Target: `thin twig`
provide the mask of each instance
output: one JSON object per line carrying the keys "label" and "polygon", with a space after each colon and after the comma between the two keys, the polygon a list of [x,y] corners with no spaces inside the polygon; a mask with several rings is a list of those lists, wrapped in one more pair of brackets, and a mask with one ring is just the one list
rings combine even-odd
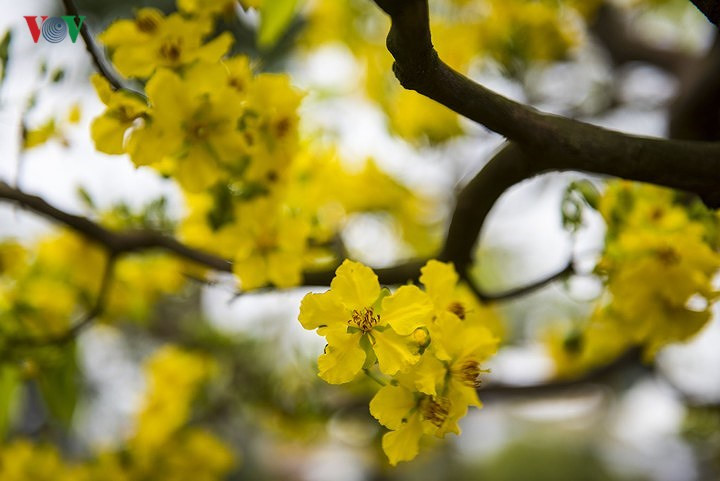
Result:
{"label": "thin twig", "polygon": [[10,338],[6,342],[12,348],[26,348],[39,347],[51,345],[62,345],[74,339],[79,334],[88,327],[103,313],[112,282],[116,260],[116,256],[109,255],[106,261],[102,277],[95,302],[91,308],[76,322],[66,331],[62,333],[43,337],[38,336]]}
{"label": "thin twig", "polygon": [[509,300],[524,296],[540,289],[558,280],[567,278],[575,273],[574,263],[571,259],[562,269],[543,278],[529,284],[498,293],[486,293],[481,291],[476,285],[472,278],[468,275],[463,276],[466,283],[476,296],[481,300],[485,302],[495,302]]}
{"label": "thin twig", "polygon": [[[103,52],[95,40],[88,27],[87,22],[83,22],[80,32],[86,47],[87,51],[91,57],[96,70],[110,83],[114,90],[123,90],[136,95],[140,97],[145,98],[144,94],[131,88],[125,84],[125,82],[120,76],[104,58]],[[71,16],[80,17],[79,11],[73,0],[62,0],[66,13]]]}
{"label": "thin twig", "polygon": [[519,397],[554,396],[565,394],[570,390],[593,384],[606,384],[619,374],[628,372],[632,368],[637,368],[646,371],[652,369],[641,362],[642,348],[634,347],[629,349],[621,355],[605,365],[598,367],[579,377],[571,379],[554,380],[542,383],[530,385],[490,384],[484,385],[478,389],[478,393],[484,401],[494,397]]}

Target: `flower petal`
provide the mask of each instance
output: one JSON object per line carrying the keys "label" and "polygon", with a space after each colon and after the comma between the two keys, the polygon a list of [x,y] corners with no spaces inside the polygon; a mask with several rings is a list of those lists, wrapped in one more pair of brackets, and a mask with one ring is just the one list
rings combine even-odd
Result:
{"label": "flower petal", "polygon": [[346,325],[347,320],[346,317],[347,312],[337,300],[336,294],[330,290],[322,294],[309,293],[303,298],[300,308],[299,320],[305,329],[312,330],[324,325],[329,326]]}
{"label": "flower petal", "polygon": [[369,406],[371,415],[377,419],[380,423],[390,429],[399,429],[402,425],[404,420],[407,421],[407,417],[410,412],[416,405],[416,401],[412,392],[402,386],[387,385],[380,389],[372,399]]}
{"label": "flower petal", "polygon": [[412,371],[414,375],[414,386],[421,392],[433,396],[437,394],[437,386],[441,386],[444,382],[447,370],[444,364],[433,355],[431,351],[426,351],[418,364]]}
{"label": "flower petal", "polygon": [[398,462],[411,460],[415,458],[419,451],[419,443],[423,433],[422,423],[418,415],[414,415],[404,425],[397,430],[389,432],[383,436],[382,445],[384,451],[391,465],[395,466]]}
{"label": "flower petal", "polygon": [[387,323],[400,335],[409,335],[416,329],[426,324],[430,319],[433,309],[433,305],[430,297],[416,286],[407,285],[401,287],[392,295],[382,300],[382,320]]}
{"label": "flower petal", "polygon": [[352,381],[361,369],[366,358],[366,353],[359,345],[361,334],[357,333],[343,336],[334,336],[333,343],[326,346],[325,353],[318,358],[319,375],[322,379],[331,384],[340,384]]}
{"label": "flower petal", "polygon": [[341,266],[336,270],[336,275],[331,284],[331,290],[335,292],[342,303],[351,310],[359,308],[372,306],[380,293],[380,287],[377,276],[371,269],[361,263],[345,260]]}
{"label": "flower petal", "polygon": [[388,375],[394,375],[399,371],[415,363],[419,360],[420,356],[412,352],[409,346],[408,339],[399,335],[389,328],[383,331],[373,330],[372,333],[375,341],[373,347],[374,351],[377,356],[380,371]]}
{"label": "flower petal", "polygon": [[458,281],[458,276],[452,264],[444,263],[434,260],[429,260],[421,270],[420,282],[425,286],[426,290],[439,309],[446,309],[445,305],[450,299]]}

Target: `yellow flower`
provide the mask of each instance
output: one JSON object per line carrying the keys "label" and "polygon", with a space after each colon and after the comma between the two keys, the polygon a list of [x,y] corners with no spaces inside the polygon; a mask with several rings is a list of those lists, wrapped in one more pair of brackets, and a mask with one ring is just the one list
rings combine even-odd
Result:
{"label": "yellow flower", "polygon": [[29,130],[23,132],[23,149],[30,149],[44,144],[49,140],[55,137],[58,133],[57,127],[54,119],[50,119],[39,127]]}
{"label": "yellow flower", "polygon": [[5,445],[0,446],[0,478],[4,481],[85,481],[90,479],[83,467],[66,464],[54,447],[45,445],[36,445],[27,440],[19,439]]}
{"label": "yellow flower", "polygon": [[149,390],[143,407],[138,417],[135,435],[130,442],[133,447],[148,456],[152,456],[153,451],[168,440],[187,419],[190,413],[191,403],[201,383],[207,380],[215,368],[211,361],[203,356],[185,351],[175,346],[169,345],[157,351],[147,362],[145,366],[148,377]]}
{"label": "yellow flower", "polygon": [[436,321],[437,327],[428,347],[424,352],[420,361],[407,371],[397,375],[395,384],[387,385],[378,391],[370,404],[370,413],[391,431],[383,436],[382,446],[391,464],[412,459],[417,455],[421,437],[425,434],[443,437],[448,433],[460,434],[458,422],[466,413],[469,406],[481,406],[476,390],[479,386],[481,373],[487,372],[480,367],[497,350],[497,339],[485,328],[465,322],[449,313]]}
{"label": "yellow flower", "polygon": [[203,40],[212,30],[212,20],[208,18],[186,18],[177,13],[165,17],[158,9],[144,8],[139,10],[135,20],[120,20],[114,23],[98,37],[101,42],[113,51],[112,60],[119,72],[125,76],[144,78],[150,77],[156,69],[163,68],[175,69],[200,61],[214,64],[227,52],[233,41],[232,35],[226,32],[204,45]]}
{"label": "yellow flower", "polygon": [[403,286],[390,296],[382,298],[377,277],[371,269],[359,263],[346,260],[337,270],[329,291],[322,294],[307,294],[302,302],[299,319],[305,329],[318,329],[318,333],[326,338],[328,344],[323,355],[318,359],[319,375],[329,383],[339,384],[351,381],[362,368],[370,351],[376,356],[381,372],[388,375],[393,375],[418,361],[419,356],[411,350],[409,335],[428,321],[432,308],[430,301],[422,291],[414,286]]}
{"label": "yellow flower", "polygon": [[152,106],[151,119],[142,127],[133,131],[128,141],[127,149],[136,165],[153,165],[159,168],[168,167],[184,189],[192,191],[202,190],[216,183],[221,177],[223,168],[238,169],[245,163],[246,146],[242,133],[236,128],[240,114],[241,99],[227,83],[227,73],[221,64],[204,65],[197,64],[186,71],[183,78],[168,70],[162,70],[155,74],[147,85],[147,94]]}
{"label": "yellow flower", "polygon": [[240,207],[238,217],[241,221],[235,229],[237,250],[234,259],[233,270],[240,280],[243,290],[249,290],[265,286],[270,283],[278,287],[291,287],[301,284],[304,259],[310,227],[306,220],[268,198],[262,198]]}
{"label": "yellow flower", "polygon": [[126,131],[132,126],[135,120],[143,116],[147,110],[147,105],[137,97],[124,91],[113,91],[108,81],[99,74],[93,74],[91,80],[100,99],[106,106],[105,111],[91,122],[91,136],[98,151],[110,154],[121,154],[125,152],[124,140]]}
{"label": "yellow flower", "polygon": [[[272,183],[277,182],[284,174],[298,150],[299,142],[298,128],[299,118],[297,111],[303,96],[299,91],[293,88],[287,75],[275,74],[262,74],[257,76],[248,88],[246,110],[241,122],[248,148],[253,160],[243,174],[249,182]],[[237,87],[237,80],[243,78],[243,66],[230,64],[231,71],[230,80]]]}
{"label": "yellow flower", "polygon": [[189,14],[201,16],[206,15],[231,14],[235,5],[237,4],[237,0],[177,0],[177,5],[178,9]]}
{"label": "yellow flower", "polygon": [[720,256],[709,243],[716,225],[712,216],[701,212],[697,220],[690,217],[688,207],[676,201],[676,195],[672,190],[626,182],[611,183],[598,208],[608,224],[605,252],[596,270],[607,279],[608,295],[602,301],[599,311],[603,320],[615,322],[633,343],[645,345],[645,355],[651,357],[667,343],[685,341],[698,332],[710,319],[710,307],[716,296],[712,280],[720,265]]}
{"label": "yellow flower", "polygon": [[481,303],[477,299],[467,286],[458,283],[459,277],[452,264],[444,263],[431,259],[421,270],[420,280],[433,302],[435,310],[435,315],[439,318],[445,317],[448,313],[471,324],[475,324],[483,328],[489,329],[495,336],[500,337],[504,334],[504,326],[502,321],[492,308]]}

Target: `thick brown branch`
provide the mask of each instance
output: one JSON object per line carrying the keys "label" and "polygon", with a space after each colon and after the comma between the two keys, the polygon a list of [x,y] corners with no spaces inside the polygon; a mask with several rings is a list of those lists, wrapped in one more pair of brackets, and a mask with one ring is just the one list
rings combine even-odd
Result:
{"label": "thick brown branch", "polygon": [[388,48],[395,58],[395,73],[402,84],[503,135],[516,143],[519,149],[532,154],[530,169],[537,172],[570,170],[609,175],[681,189],[698,194],[711,206],[720,206],[720,143],[676,141],[635,136],[609,130],[574,120],[542,113],[532,108],[510,100],[476,83],[449,67],[438,58],[430,40],[427,0],[376,0],[377,4],[391,15],[392,25],[388,38]]}
{"label": "thick brown branch", "polygon": [[623,19],[620,10],[610,3],[606,3],[598,11],[590,28],[592,32],[606,49],[613,63],[619,66],[631,62],[646,62],[677,76],[682,76],[687,73],[688,67],[694,64],[698,59],[686,53],[652,45],[639,38],[630,31]]}
{"label": "thick brown branch", "polygon": [[685,77],[679,93],[670,110],[670,116],[669,133],[672,138],[691,140],[715,141],[720,139],[720,31],[705,58],[693,65]]}
{"label": "thick brown branch", "polygon": [[702,11],[709,20],[716,25],[720,24],[720,2],[717,0],[689,0],[701,11]]}
{"label": "thick brown branch", "polygon": [[547,170],[544,166],[531,160],[519,146],[509,143],[502,148],[461,191],[458,196],[444,247],[439,259],[453,262],[463,276],[472,262],[472,254],[483,225],[490,211],[502,194],[515,185],[542,173]]}

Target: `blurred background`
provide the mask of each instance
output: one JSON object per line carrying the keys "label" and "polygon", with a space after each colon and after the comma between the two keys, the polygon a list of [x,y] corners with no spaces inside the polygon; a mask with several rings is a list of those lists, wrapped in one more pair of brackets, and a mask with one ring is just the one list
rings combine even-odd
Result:
{"label": "blurred background", "polygon": [[[332,480],[634,480],[687,481],[720,479],[720,324],[716,317],[690,343],[664,348],[653,367],[633,365],[597,383],[583,383],[530,396],[490,390],[482,410],[472,410],[461,424],[463,434],[426,447],[417,460],[389,469],[378,446],[382,430],[367,412],[368,387],[329,386],[315,376],[315,361],[325,342],[297,323],[298,305],[308,288],[237,295],[232,276],[215,275],[212,283],[187,282],[177,295],[161,296],[133,322],[97,324],[82,333],[77,342],[73,380],[56,389],[61,411],[69,412],[62,424],[33,378],[33,361],[23,360],[27,378],[13,389],[14,416],[8,422],[6,439],[28,439],[56,444],[66,463],[80,462],[95,453],[123,448],[149,389],[144,361],[160,346],[170,343],[207,349],[227,370],[207,388],[193,412],[191,423],[206,426],[229,446],[235,459],[227,479],[328,481]],[[160,198],[168,222],[181,220],[186,208],[178,186],[147,168],[135,168],[127,157],[98,154],[88,134],[90,122],[103,108],[88,80],[94,66],[81,43],[33,43],[22,15],[60,15],[62,6],[50,0],[0,1],[0,33],[13,32],[0,98],[0,179],[18,184],[64,210],[86,215],[89,198],[97,211],[122,207],[127,212],[139,212]],[[259,13],[238,7],[232,27],[238,41],[234,48],[251,56],[261,70],[290,72],[294,84],[307,93],[300,111],[303,136],[334,145],[344,162],[357,165],[371,156],[386,173],[434,202],[434,219],[442,226],[452,206],[453,194],[479,170],[503,142],[502,138],[460,118],[455,128],[428,126],[424,136],[371,95],[365,81],[370,64],[359,54],[358,39],[321,34],[335,20],[312,16],[313,6],[304,6],[272,48],[259,48],[254,39]],[[554,322],[588,316],[602,285],[590,274],[603,248],[604,224],[599,214],[589,210],[574,233],[563,227],[562,203],[569,182],[584,177],[572,173],[543,176],[526,182],[505,194],[492,212],[477,248],[477,278],[486,291],[498,292],[531,282],[559,269],[573,256],[581,273],[523,297],[498,304],[508,332],[500,352],[490,363],[492,384],[525,385],[545,382],[554,375],[553,361],[542,343],[542,333]],[[667,136],[668,108],[682,86],[682,73],[643,61],[620,61],[602,32],[585,26],[585,20],[569,16],[561,20],[575,40],[543,59],[515,50],[558,34],[541,30],[536,38],[520,38],[476,55],[469,64],[470,76],[504,95],[539,108],[630,133]],[[688,1],[639,2],[619,1],[607,5],[621,26],[648,45],[690,58],[703,58],[718,32]],[[342,232],[349,255],[375,267],[390,266],[408,256],[407,247],[383,218],[371,213],[351,216]],[[148,5],[173,12],[174,1],[76,1],[91,31],[97,34],[117,18],[130,18],[137,7]],[[32,243],[51,232],[53,225],[10,204],[0,204],[0,237]],[[61,124],[46,143],[31,149],[23,147],[23,135],[74,109],[81,113],[78,123]],[[349,2],[373,39],[367,43],[381,46],[386,24],[370,1]],[[450,56],[461,51],[462,28],[437,47]]]}

